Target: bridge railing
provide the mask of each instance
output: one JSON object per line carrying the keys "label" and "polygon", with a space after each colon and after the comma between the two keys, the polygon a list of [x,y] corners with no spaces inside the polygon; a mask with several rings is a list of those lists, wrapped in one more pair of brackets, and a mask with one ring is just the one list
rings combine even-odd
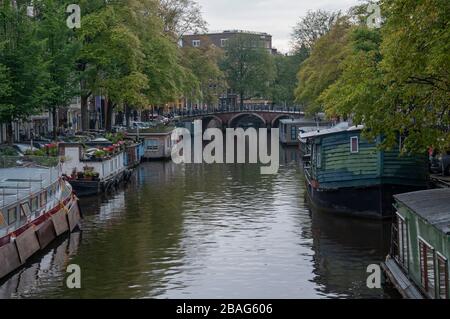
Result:
{"label": "bridge railing", "polygon": [[204,109],[193,109],[175,110],[175,115],[182,117],[190,117],[220,113],[241,112],[251,111],[260,112],[288,113],[293,114],[303,114],[299,107],[285,107],[281,106],[261,105],[246,105],[242,108],[238,107],[212,107]]}

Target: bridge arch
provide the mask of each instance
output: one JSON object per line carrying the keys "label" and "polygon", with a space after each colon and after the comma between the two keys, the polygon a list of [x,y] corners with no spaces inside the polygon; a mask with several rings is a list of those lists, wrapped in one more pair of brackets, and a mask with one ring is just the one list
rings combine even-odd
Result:
{"label": "bridge arch", "polygon": [[248,116],[252,116],[257,118],[260,119],[264,126],[267,126],[267,122],[264,118],[264,117],[257,113],[249,112],[241,112],[243,113],[239,113],[231,117],[228,122],[228,127],[233,127],[234,121],[241,117]]}
{"label": "bridge arch", "polygon": [[222,128],[224,123],[223,122],[222,118],[213,114],[202,117],[203,130],[204,129],[208,128],[208,126],[212,120],[216,120],[219,123],[220,127],[218,128]]}
{"label": "bridge arch", "polygon": [[291,115],[283,114],[281,114],[277,116],[271,121],[271,126],[272,128],[279,127],[279,124],[280,120],[285,119],[295,119],[295,117]]}

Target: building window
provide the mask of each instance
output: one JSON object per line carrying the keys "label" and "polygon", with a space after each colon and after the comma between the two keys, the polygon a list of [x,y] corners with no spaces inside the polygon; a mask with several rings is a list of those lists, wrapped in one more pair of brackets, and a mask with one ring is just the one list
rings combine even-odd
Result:
{"label": "building window", "polygon": [[350,140],[350,147],[351,153],[359,153],[359,138],[357,137],[351,137]]}
{"label": "building window", "polygon": [[394,225],[394,255],[398,263],[406,270],[408,269],[409,255],[408,231],[407,225],[405,220],[398,212],[396,215],[396,221]]}
{"label": "building window", "polygon": [[16,222],[17,218],[16,213],[16,207],[12,207],[14,208],[9,208],[8,211],[8,225],[10,225]]}
{"label": "building window", "polygon": [[448,262],[447,258],[446,258],[439,253],[437,253],[437,266],[438,274],[437,279],[439,299],[448,299],[449,297],[449,289],[448,284],[449,286],[448,266]]}
{"label": "building window", "polygon": [[435,253],[434,248],[424,241],[423,239],[419,238],[419,248],[421,276],[421,283],[424,290],[431,298],[435,298],[435,278],[436,280],[435,271],[435,259],[434,257]]}
{"label": "building window", "polygon": [[226,47],[227,43],[228,43],[228,39],[221,39],[221,41],[220,39],[221,47]]}
{"label": "building window", "polygon": [[200,47],[201,41],[199,40],[193,40],[192,42],[192,46],[195,47]]}
{"label": "building window", "polygon": [[297,138],[297,127],[293,126],[291,126],[291,140],[295,141]]}

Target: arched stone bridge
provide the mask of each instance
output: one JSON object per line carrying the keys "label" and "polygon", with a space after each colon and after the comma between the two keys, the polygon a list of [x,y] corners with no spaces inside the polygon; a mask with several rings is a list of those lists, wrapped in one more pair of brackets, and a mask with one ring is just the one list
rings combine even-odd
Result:
{"label": "arched stone bridge", "polygon": [[209,112],[201,111],[194,114],[192,113],[179,116],[183,120],[202,120],[204,128],[208,127],[211,121],[215,120],[219,127],[234,127],[239,120],[246,116],[252,116],[259,119],[265,127],[278,127],[280,119],[298,119],[305,116],[304,112],[296,111],[261,110],[244,110],[242,111],[227,111]]}

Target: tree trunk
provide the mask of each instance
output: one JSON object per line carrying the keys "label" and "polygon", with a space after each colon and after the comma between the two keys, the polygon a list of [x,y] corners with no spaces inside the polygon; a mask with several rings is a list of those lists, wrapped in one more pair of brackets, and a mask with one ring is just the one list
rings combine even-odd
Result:
{"label": "tree trunk", "polygon": [[81,129],[82,131],[86,131],[89,130],[89,119],[88,104],[88,100],[89,96],[85,95],[82,95],[81,98]]}
{"label": "tree trunk", "polygon": [[125,106],[125,110],[126,126],[128,129],[130,126],[130,118],[131,112],[129,111],[131,111],[129,107],[128,108],[128,104],[123,105]]}
{"label": "tree trunk", "polygon": [[57,139],[57,131],[58,127],[57,112],[57,107],[53,106],[51,110],[52,114],[53,126],[53,139],[56,143]]}
{"label": "tree trunk", "polygon": [[13,126],[12,121],[8,123],[7,122],[6,135],[7,143],[8,145],[12,145],[13,143]]}
{"label": "tree trunk", "polygon": [[244,108],[244,93],[242,92],[240,92],[240,110],[241,112]]}
{"label": "tree trunk", "polygon": [[112,130],[112,125],[113,107],[114,107],[109,98],[106,98],[105,105],[106,110],[105,111],[105,129],[107,132],[111,132]]}

